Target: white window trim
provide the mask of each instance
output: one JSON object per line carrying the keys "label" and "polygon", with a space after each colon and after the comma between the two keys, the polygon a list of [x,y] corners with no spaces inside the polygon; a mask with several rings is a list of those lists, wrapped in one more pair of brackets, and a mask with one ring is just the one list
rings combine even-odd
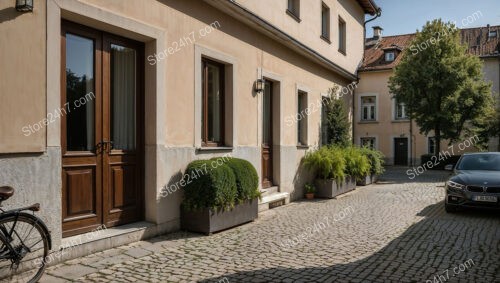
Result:
{"label": "white window trim", "polygon": [[[393,51],[386,51],[384,55],[386,63],[387,62],[392,62],[394,61],[396,56],[395,57],[395,52]],[[390,60],[388,60],[388,58],[389,56],[387,55],[392,55],[392,59]]]}
{"label": "white window trim", "polygon": [[[379,94],[377,93],[363,93],[358,96],[358,111],[357,109],[358,115],[357,113],[358,118],[358,122],[362,122],[360,123],[367,122],[378,122],[379,120]],[[364,97],[368,97],[370,96],[375,96],[375,120],[363,120],[362,117],[362,98]]]}
{"label": "white window trim", "polygon": [[229,147],[235,147],[237,143],[237,117],[236,113],[238,113],[237,108],[237,79],[238,67],[237,60],[233,57],[224,53],[196,44],[195,45],[195,91],[194,96],[195,106],[194,129],[194,144],[195,148],[202,149],[202,139],[201,135],[202,123],[202,66],[202,58],[207,58],[216,61],[225,65],[225,117],[224,126],[225,128],[224,147],[210,147],[209,149],[217,150],[218,149],[226,149]]}
{"label": "white window trim", "polygon": [[407,116],[406,118],[398,118],[396,117],[397,113],[397,100],[393,97],[391,98],[392,102],[392,107],[391,119],[393,122],[408,121],[410,120],[408,116],[407,110],[407,108],[405,105],[405,113]]}
{"label": "white window trim", "polygon": [[378,135],[369,135],[365,136],[359,137],[358,144],[361,148],[362,144],[362,139],[367,138],[374,138],[375,140],[374,145],[374,149],[377,150],[378,150],[379,146],[379,140]]}

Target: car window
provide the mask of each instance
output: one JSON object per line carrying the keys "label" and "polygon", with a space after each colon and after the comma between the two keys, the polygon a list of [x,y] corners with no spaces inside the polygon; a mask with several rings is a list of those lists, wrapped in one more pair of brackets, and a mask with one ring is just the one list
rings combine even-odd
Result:
{"label": "car window", "polygon": [[464,155],[457,166],[457,170],[479,170],[496,171],[500,171],[500,155],[494,155],[483,154],[479,155]]}

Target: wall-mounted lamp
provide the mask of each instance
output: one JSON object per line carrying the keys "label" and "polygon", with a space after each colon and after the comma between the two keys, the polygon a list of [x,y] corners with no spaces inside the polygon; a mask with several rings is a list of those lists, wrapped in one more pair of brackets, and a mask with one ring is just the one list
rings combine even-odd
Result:
{"label": "wall-mounted lamp", "polygon": [[35,0],[16,0],[16,10],[20,12],[32,12],[33,10],[33,1]]}
{"label": "wall-mounted lamp", "polygon": [[257,79],[257,81],[255,83],[255,91],[259,93],[263,91],[264,89],[264,80],[262,79]]}

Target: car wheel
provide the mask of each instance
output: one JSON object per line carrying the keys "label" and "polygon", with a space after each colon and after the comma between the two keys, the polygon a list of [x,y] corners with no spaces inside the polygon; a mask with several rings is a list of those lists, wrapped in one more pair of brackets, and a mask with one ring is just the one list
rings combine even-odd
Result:
{"label": "car wheel", "polygon": [[453,213],[457,212],[458,208],[452,205],[450,205],[445,203],[445,211],[448,213]]}

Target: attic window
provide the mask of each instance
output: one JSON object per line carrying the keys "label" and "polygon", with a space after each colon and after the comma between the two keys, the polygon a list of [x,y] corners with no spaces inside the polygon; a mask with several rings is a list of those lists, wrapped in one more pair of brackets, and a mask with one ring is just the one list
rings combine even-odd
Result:
{"label": "attic window", "polygon": [[385,52],[385,60],[386,62],[390,62],[394,61],[395,57],[395,53],[392,51],[388,52]]}
{"label": "attic window", "polygon": [[488,37],[491,38],[493,37],[497,37],[497,31],[489,31]]}

